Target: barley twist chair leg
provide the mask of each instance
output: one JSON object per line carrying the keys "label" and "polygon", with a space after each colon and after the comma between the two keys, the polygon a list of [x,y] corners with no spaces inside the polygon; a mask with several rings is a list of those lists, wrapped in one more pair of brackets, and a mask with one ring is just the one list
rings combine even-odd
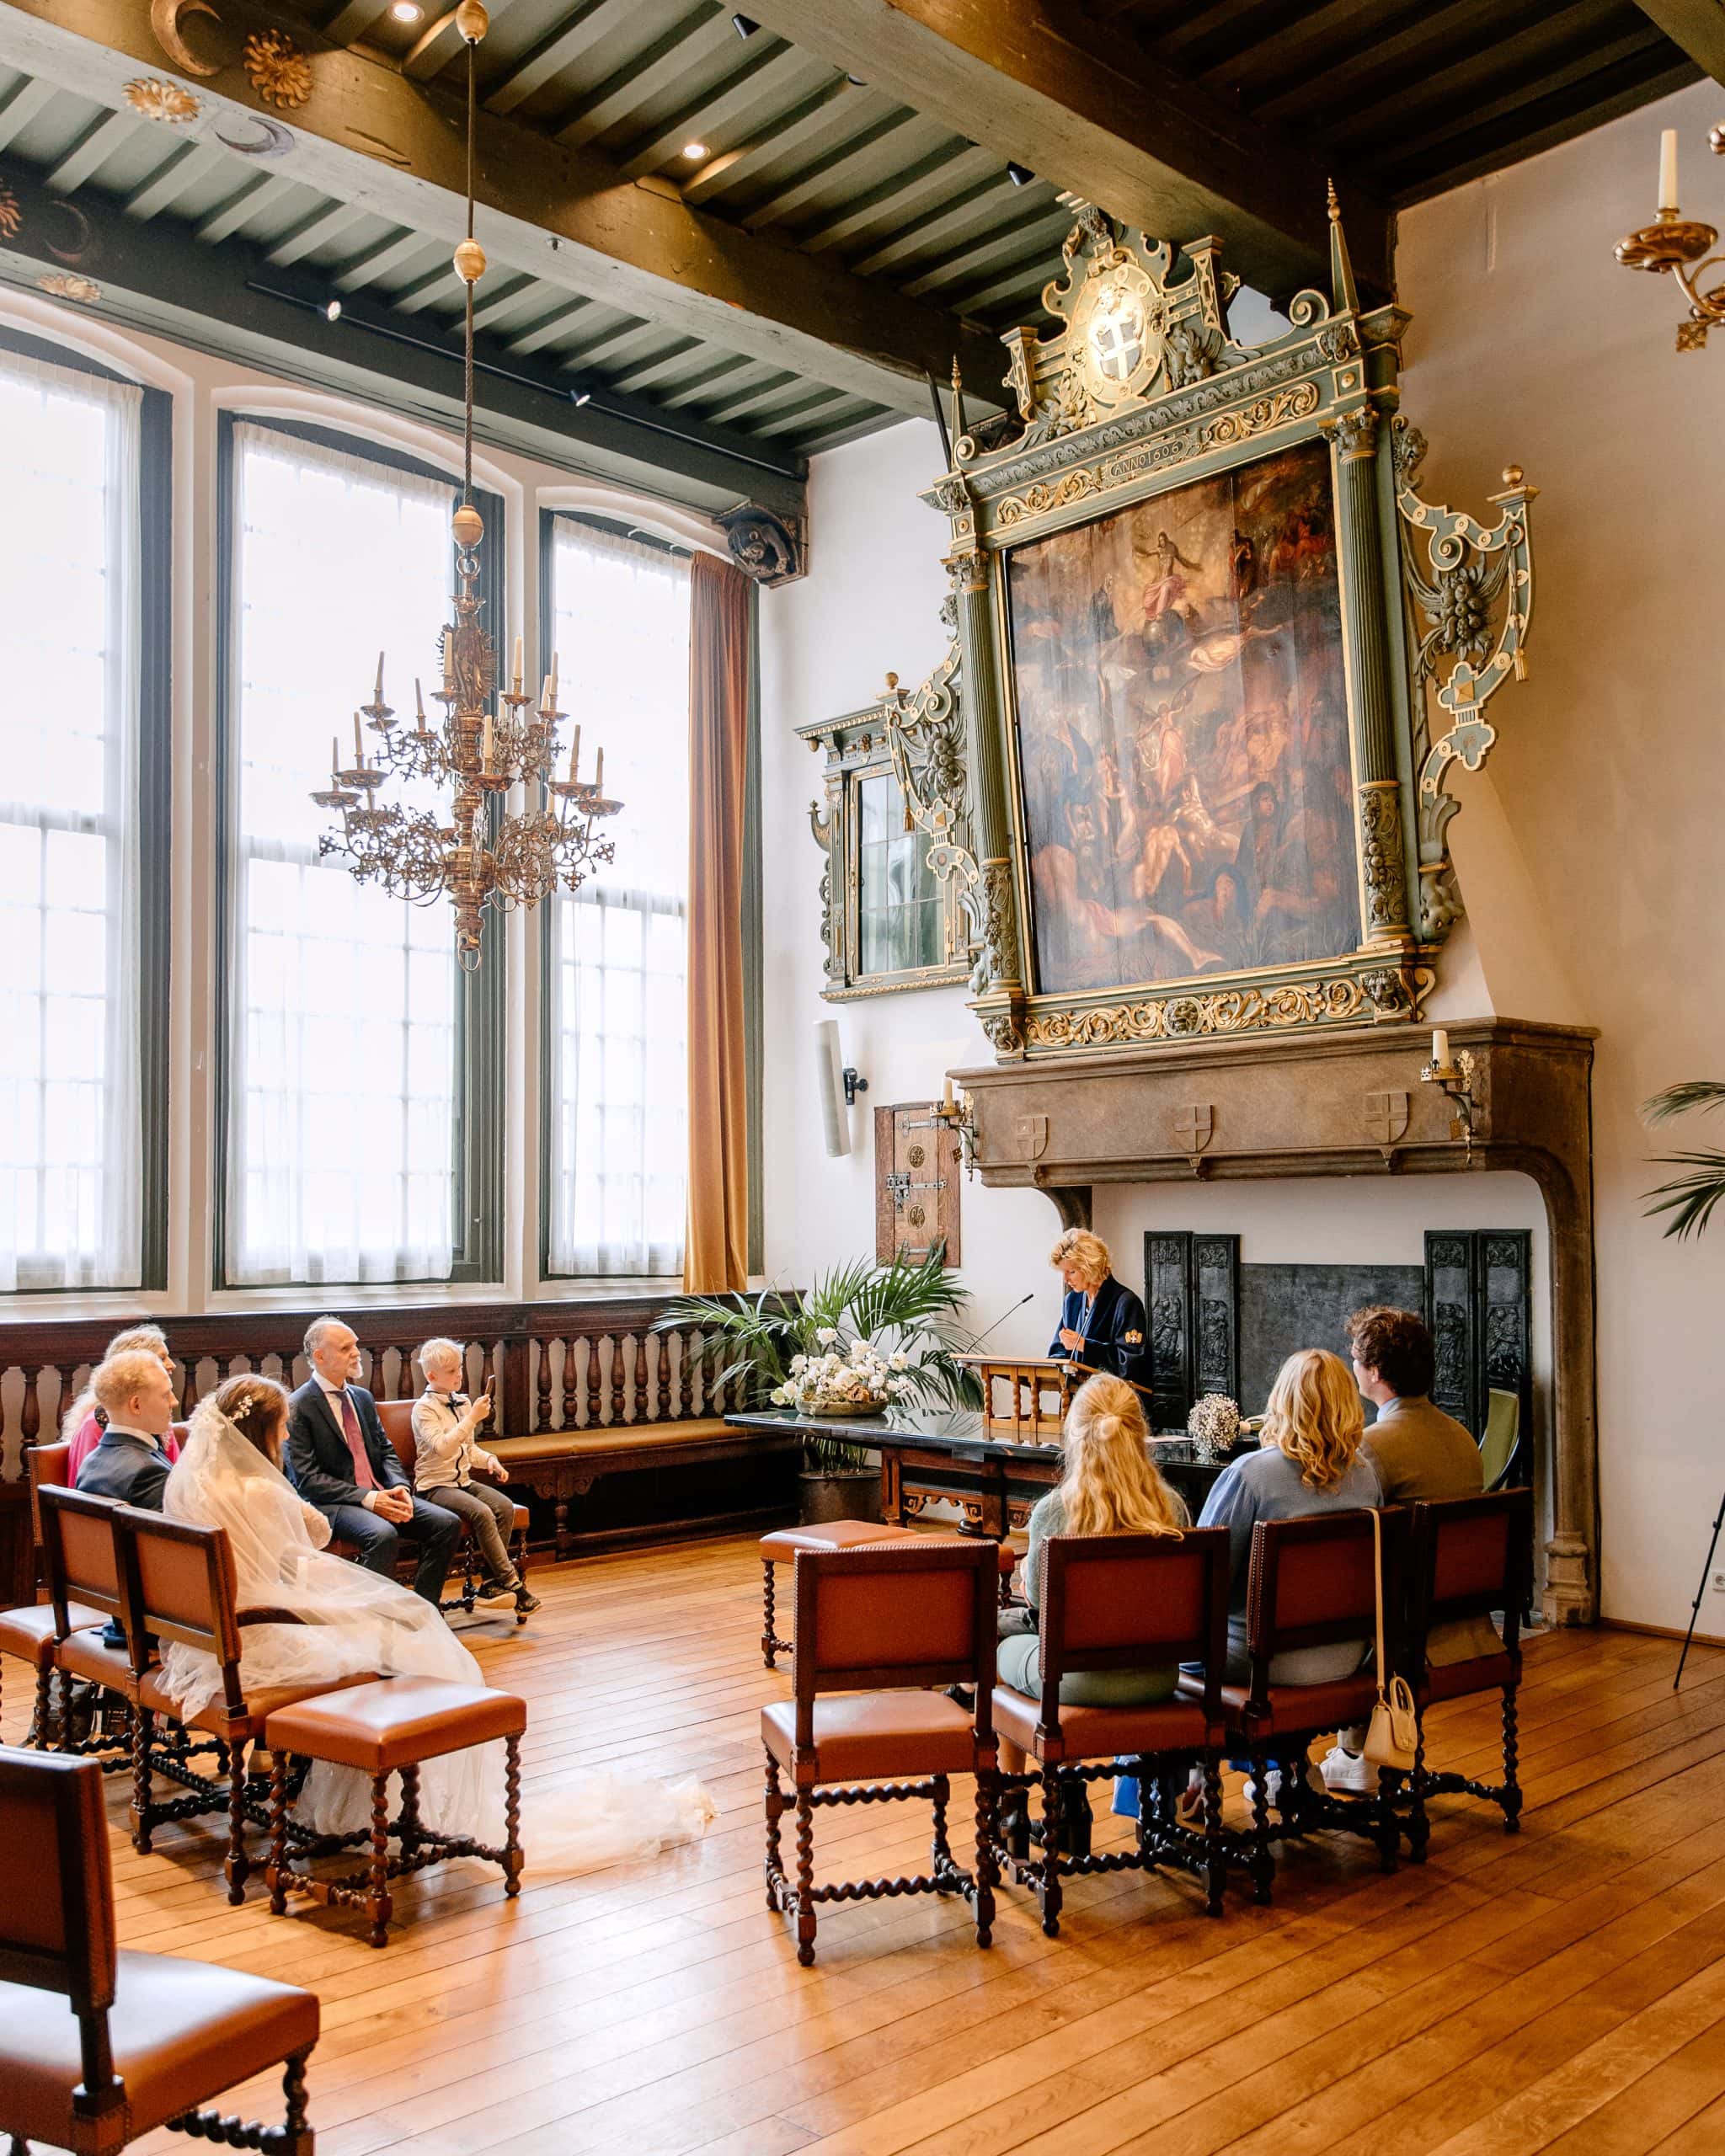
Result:
{"label": "barley twist chair leg", "polygon": [[932,1776],[933,1797],[932,1801],[933,1828],[932,1853],[933,1875],[938,1881],[956,1869],[953,1860],[947,1822],[947,1813],[950,1796],[949,1778],[943,1774]]}
{"label": "barley twist chair leg", "polygon": [[795,1801],[797,1857],[797,1921],[798,1956],[800,1966],[811,1967],[815,1957],[816,1916],[813,1897],[813,1807],[807,1792],[798,1790]]}
{"label": "barley twist chair leg", "polygon": [[287,1801],[288,1757],[279,1749],[273,1753],[270,1794],[270,1844],[266,1877],[270,1890],[270,1908],[277,1916],[286,1913],[288,1855]]}
{"label": "barley twist chair leg", "polygon": [[246,1826],[245,1805],[246,1774],[244,1746],[236,1742],[227,1753],[229,1792],[228,1812],[228,1844],[223,1866],[229,1905],[238,1907],[243,1903],[246,1881],[249,1870],[244,1840]]}
{"label": "barley twist chair leg", "polygon": [[395,1824],[401,1857],[410,1860],[417,1848],[420,1836],[419,1803],[419,1768],[416,1765],[408,1765],[399,1770],[402,1790],[400,1808]]}
{"label": "barley twist chair leg", "polygon": [[1039,1903],[1044,1935],[1050,1938],[1058,1937],[1064,1897],[1061,1877],[1060,1847],[1070,1793],[1059,1768],[1049,1766],[1044,1769],[1042,1817],[1043,1844],[1039,1874]]}
{"label": "barley twist chair leg", "polygon": [[786,1806],[777,1763],[770,1753],[766,1758],[764,1801],[766,1828],[766,1848],[765,1867],[766,1902],[769,1910],[777,1911],[780,1906],[778,1889],[783,1880],[780,1820]]}
{"label": "barley twist chair leg", "polygon": [[1206,1849],[1206,1914],[1216,1917],[1222,1915],[1226,1865],[1222,1809],[1222,1787],[1219,1753],[1211,1748],[1204,1753],[1203,1769],[1204,1818]]}
{"label": "barley twist chair leg", "polygon": [[285,2119],[280,2145],[284,2156],[311,2156],[315,2139],[308,2126],[306,2067],[308,2052],[303,2051],[289,2056],[284,2071]]}
{"label": "barley twist chair leg", "polygon": [[1373,1801],[1375,1808],[1375,1840],[1379,1851],[1381,1871],[1391,1875],[1397,1868],[1401,1830],[1395,1810],[1394,1796],[1397,1777],[1393,1769],[1378,1768],[1376,1792]]}
{"label": "barley twist chair leg", "polygon": [[53,1670],[51,1662],[45,1662],[38,1663],[32,1723],[25,1742],[44,1751],[56,1748],[51,1700]]}
{"label": "barley twist chair leg", "polygon": [[1249,1867],[1253,1883],[1253,1899],[1256,1905],[1265,1906],[1271,1903],[1275,1865],[1271,1848],[1267,1782],[1268,1769],[1268,1756],[1255,1749],[1249,1754],[1253,1785],[1252,1849]]}
{"label": "barley twist chair leg", "polygon": [[393,1909],[389,1888],[387,1774],[374,1776],[367,1904],[371,1926],[367,1940],[376,1949],[387,1945],[388,1924]]}
{"label": "barley twist chair leg", "polygon": [[770,1559],[762,1559],[763,1627],[761,1643],[764,1666],[770,1670],[777,1668],[776,1653],[778,1643],[776,1634],[776,1593],[775,1567]]}
{"label": "barley twist chair leg", "polygon": [[1500,1801],[1505,1817],[1505,1832],[1510,1833],[1518,1833],[1524,1795],[1519,1783],[1518,1716],[1516,1687],[1513,1684],[1504,1687],[1503,1712],[1504,1782]]}
{"label": "barley twist chair leg", "polygon": [[[131,1804],[133,1815],[132,1841],[140,1854],[151,1854],[152,1844],[151,1812],[152,1779],[150,1761],[150,1750],[154,1717],[152,1712],[139,1707],[134,1710],[132,1720],[132,1751],[133,1783]],[[69,1700],[62,1695],[63,1726],[70,1728]]]}
{"label": "barley twist chair leg", "polygon": [[514,1899],[519,1897],[525,1859],[520,1839],[521,1801],[520,1736],[511,1736],[505,1740],[505,1818],[506,1835],[504,1853],[506,1898]]}
{"label": "barley twist chair leg", "polygon": [[1423,1710],[1416,1712],[1416,1742],[1414,1762],[1410,1784],[1411,1801],[1408,1828],[1410,1860],[1418,1865],[1426,1862],[1431,1827],[1426,1801],[1427,1785]]}
{"label": "barley twist chair leg", "polygon": [[999,1876],[996,1852],[996,1815],[999,1785],[992,1773],[977,1776],[975,1795],[976,1862],[974,1908],[978,1945],[985,1948],[991,1945],[995,1911],[995,1892]]}

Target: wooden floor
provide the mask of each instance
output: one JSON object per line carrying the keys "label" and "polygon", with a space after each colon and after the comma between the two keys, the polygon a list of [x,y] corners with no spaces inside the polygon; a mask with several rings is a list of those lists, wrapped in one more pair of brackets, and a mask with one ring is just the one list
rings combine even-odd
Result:
{"label": "wooden floor", "polygon": [[[1541,2149],[1586,2156],[1725,2150],[1725,1650],[1698,1650],[1674,1699],[1673,1643],[1624,1633],[1557,1634],[1530,1646],[1521,1716],[1528,1808],[1519,1838],[1466,1800],[1439,1803],[1429,1865],[1382,1878],[1363,1849],[1318,1844],[1289,1854],[1269,1912],[1232,1897],[1224,1921],[1204,1920],[1190,1882],[1125,1875],[1074,1882],[1060,1940],[1044,1940],[1022,1894],[1005,1893],[993,1949],[978,1952],[962,1904],[930,1899],[858,1905],[821,1915],[818,1967],[799,1972],[784,1924],[763,1907],[757,1708],[788,1688],[761,1668],[755,1544],[738,1540],[585,1561],[537,1575],[545,1608],[523,1633],[490,1620],[464,1627],[492,1680],[528,1696],[528,1876],[519,1903],[505,1904],[495,1875],[467,1865],[402,1888],[400,1928],[381,1954],[327,1912],[271,1919],[255,1887],[243,1910],[226,1907],[211,1832],[171,1827],[144,1860],[126,1841],[121,1782],[109,1788],[122,1945],[213,1960],[304,1983],[322,1995],[323,2036],[311,2064],[312,2116],[323,2156],[583,2156],[1033,2151],[1041,2156],[1249,2150],[1264,2156],[1511,2156]],[[563,1880],[532,1874],[530,1807],[595,1766],[662,1776],[697,1772],[720,1807],[705,1841],[649,1862]],[[856,1876],[915,1869],[926,1844],[926,1815],[910,1805],[821,1814],[816,1852]],[[1488,1771],[1497,1730],[1494,1703],[1434,1717],[1435,1763]],[[275,2089],[255,2084],[222,2108],[279,2117]],[[5,1729],[16,1738],[24,1685],[7,1665]],[[184,2139],[159,2134],[141,2147],[185,2151]]]}

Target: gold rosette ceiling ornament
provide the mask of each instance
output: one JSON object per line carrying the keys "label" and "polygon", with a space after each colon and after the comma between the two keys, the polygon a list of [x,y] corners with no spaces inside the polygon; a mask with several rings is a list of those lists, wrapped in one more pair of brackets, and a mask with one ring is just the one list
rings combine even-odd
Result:
{"label": "gold rosette ceiling ornament", "polygon": [[[333,746],[331,783],[312,796],[319,806],[341,813],[342,830],[320,836],[321,854],[345,857],[356,879],[422,904],[447,894],[455,907],[458,960],[465,971],[478,967],[483,909],[504,911],[548,899],[560,885],[572,891],[613,857],[613,843],[596,829],[622,804],[603,795],[603,749],[599,750],[590,782],[579,776],[580,726],[574,727],[565,765],[560,740],[556,655],[537,700],[524,690],[521,642],[516,639],[510,688],[498,690],[495,645],[482,622],[478,586],[483,522],[472,499],[473,392],[473,290],[487,264],[474,233],[475,51],[489,24],[481,0],[461,0],[455,22],[467,48],[467,235],[454,251],[453,265],[464,286],[463,472],[461,499],[451,520],[457,584],[453,619],[440,634],[441,723],[430,723],[416,680],[414,724],[399,727],[384,698],[384,656],[381,653],[371,699],[354,713],[354,762],[343,769],[339,734]],[[409,808],[378,798],[389,779],[427,780],[450,791],[446,808]],[[517,783],[527,789],[529,806],[509,813],[506,797]]]}

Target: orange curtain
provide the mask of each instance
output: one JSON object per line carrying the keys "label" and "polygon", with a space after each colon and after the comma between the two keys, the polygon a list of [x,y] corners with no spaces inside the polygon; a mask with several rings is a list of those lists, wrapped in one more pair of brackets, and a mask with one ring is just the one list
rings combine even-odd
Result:
{"label": "orange curtain", "polygon": [[747,1110],[743,936],[750,638],[750,584],[732,564],[697,551],[692,563],[690,667],[690,859],[687,966],[688,1032],[688,1196],[684,1282],[691,1293],[713,1293],[743,1288],[747,1283],[748,1214]]}

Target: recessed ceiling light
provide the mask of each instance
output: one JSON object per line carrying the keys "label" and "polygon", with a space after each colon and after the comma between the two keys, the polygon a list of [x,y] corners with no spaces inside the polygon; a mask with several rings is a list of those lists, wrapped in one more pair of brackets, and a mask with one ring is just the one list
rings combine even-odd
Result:
{"label": "recessed ceiling light", "polygon": [[418,0],[392,0],[388,13],[394,21],[409,26],[418,24],[424,18],[424,9]]}
{"label": "recessed ceiling light", "polygon": [[1028,168],[1017,162],[1008,162],[1006,168],[1007,175],[1014,186],[1023,187],[1035,179],[1035,173]]}
{"label": "recessed ceiling light", "polygon": [[732,14],[730,20],[740,37],[746,39],[756,34],[759,28],[758,22],[745,13],[739,13]]}
{"label": "recessed ceiling light", "polygon": [[341,318],[343,309],[342,301],[338,297],[332,297],[326,302],[323,310],[326,320],[333,324]]}
{"label": "recessed ceiling light", "polygon": [[691,141],[683,146],[681,154],[684,158],[690,161],[697,161],[705,158],[708,153],[707,145],[698,141]]}

